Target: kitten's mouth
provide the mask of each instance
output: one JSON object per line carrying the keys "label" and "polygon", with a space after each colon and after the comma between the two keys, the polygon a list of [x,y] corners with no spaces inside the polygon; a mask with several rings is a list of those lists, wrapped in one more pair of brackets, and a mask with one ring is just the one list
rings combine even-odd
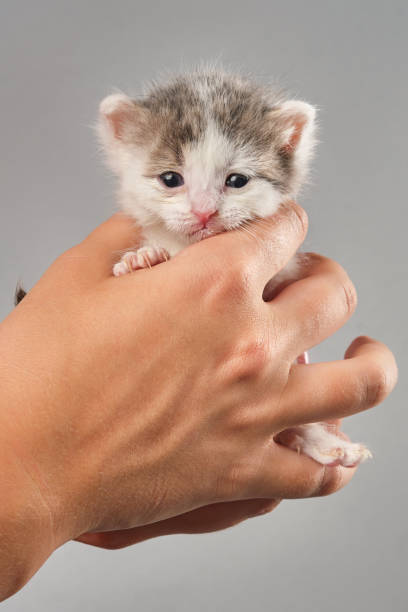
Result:
{"label": "kitten's mouth", "polygon": [[198,230],[193,231],[189,233],[189,237],[192,242],[196,242],[217,234],[223,231],[222,229],[217,229],[209,228],[205,227]]}

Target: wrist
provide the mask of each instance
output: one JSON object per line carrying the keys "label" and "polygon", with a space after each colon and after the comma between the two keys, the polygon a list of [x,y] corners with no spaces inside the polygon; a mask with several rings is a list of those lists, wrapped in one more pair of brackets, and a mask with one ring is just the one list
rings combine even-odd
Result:
{"label": "wrist", "polygon": [[[50,448],[49,440],[56,439],[55,432],[49,430],[53,420],[45,417],[48,408],[44,401],[44,377],[35,372],[34,364],[29,365],[30,352],[17,351],[17,347],[21,345],[20,338],[10,331],[7,320],[0,325],[0,345],[3,351],[0,360],[0,496],[0,602],[17,592],[36,572],[56,548],[71,538],[71,533],[77,533],[68,522],[64,512],[63,485],[57,486],[59,480],[54,477],[57,458]],[[45,478],[49,464],[52,478]],[[24,371],[30,376],[21,376]]]}
{"label": "wrist", "polygon": [[2,475],[0,482],[0,497],[3,501],[0,505],[0,601],[10,596],[21,588],[40,567],[56,547],[51,513],[40,491],[30,475],[5,440],[0,439],[0,462]]}
{"label": "wrist", "polygon": [[[2,475],[0,482],[0,499],[9,499],[15,514],[21,517],[20,525],[22,533],[26,524],[28,533],[38,534],[38,554],[47,557],[57,548],[89,527],[81,515],[76,486],[71,474],[72,450],[69,445],[72,423],[61,420],[59,416],[64,409],[63,398],[58,392],[61,385],[55,385],[55,380],[62,379],[64,364],[52,358],[47,364],[43,353],[53,353],[52,344],[48,342],[45,351],[32,343],[27,348],[25,331],[27,316],[18,318],[17,308],[0,326],[0,345],[2,349],[0,357],[0,440]],[[7,494],[3,495],[1,489],[10,484]],[[3,461],[7,465],[8,473],[3,470]]]}

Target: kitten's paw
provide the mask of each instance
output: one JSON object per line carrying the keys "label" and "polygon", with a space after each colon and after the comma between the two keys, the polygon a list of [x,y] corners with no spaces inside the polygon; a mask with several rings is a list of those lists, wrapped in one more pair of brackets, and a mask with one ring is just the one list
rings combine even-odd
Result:
{"label": "kitten's paw", "polygon": [[345,441],[339,438],[335,441],[332,441],[324,447],[320,448],[307,444],[303,447],[303,453],[309,456],[322,465],[333,466],[354,467],[367,459],[373,457],[368,448],[363,445]]}
{"label": "kitten's paw", "polygon": [[282,437],[283,442],[289,447],[310,457],[322,465],[333,466],[340,465],[346,467],[353,467],[373,456],[368,448],[362,444],[351,442],[342,438],[327,430],[326,426],[321,423],[315,423],[293,428],[290,432],[291,435]]}
{"label": "kitten's paw", "polygon": [[149,268],[159,263],[166,261],[170,258],[169,254],[164,248],[150,246],[140,247],[137,251],[130,251],[124,254],[119,262],[114,265],[113,270],[114,276],[120,276],[142,268]]}

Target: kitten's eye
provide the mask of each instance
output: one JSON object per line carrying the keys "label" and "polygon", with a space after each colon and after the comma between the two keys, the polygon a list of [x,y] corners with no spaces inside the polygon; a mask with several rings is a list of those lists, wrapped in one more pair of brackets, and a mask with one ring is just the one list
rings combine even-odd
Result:
{"label": "kitten's eye", "polygon": [[159,177],[163,184],[169,188],[173,188],[178,187],[184,184],[184,180],[183,178],[179,173],[175,172],[164,172],[166,173],[162,173]]}
{"label": "kitten's eye", "polygon": [[248,182],[250,178],[246,176],[241,174],[232,174],[227,177],[226,182],[226,186],[236,188],[241,188],[245,186]]}

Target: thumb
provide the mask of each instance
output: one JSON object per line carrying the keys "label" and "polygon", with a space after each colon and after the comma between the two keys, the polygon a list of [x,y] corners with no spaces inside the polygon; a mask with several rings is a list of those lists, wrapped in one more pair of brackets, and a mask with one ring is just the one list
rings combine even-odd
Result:
{"label": "thumb", "polygon": [[95,261],[104,269],[108,267],[111,270],[113,263],[119,259],[121,254],[125,251],[136,248],[140,243],[142,235],[141,229],[134,219],[120,212],[115,214],[100,225],[89,234],[78,247],[85,255],[90,255],[95,256]]}

